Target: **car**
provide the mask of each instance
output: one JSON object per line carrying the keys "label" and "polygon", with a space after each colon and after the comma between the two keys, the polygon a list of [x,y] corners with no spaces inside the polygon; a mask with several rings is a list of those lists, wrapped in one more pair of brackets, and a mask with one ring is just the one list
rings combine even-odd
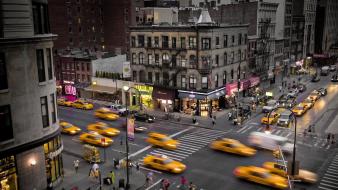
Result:
{"label": "car", "polygon": [[327,76],[329,73],[329,66],[323,66],[320,71],[320,75],[323,76]]}
{"label": "car", "polygon": [[175,150],[179,144],[179,142],[178,141],[171,138],[164,134],[152,132],[148,134],[148,138],[146,139],[146,143],[147,142],[155,146],[161,147],[161,148],[169,150]]}
{"label": "car", "polygon": [[[264,163],[263,164],[263,168],[268,169],[271,173],[279,175],[283,177],[287,177],[287,174],[285,166],[282,164],[281,164],[274,162],[266,162]],[[299,173],[293,178],[296,180],[300,180],[301,182],[310,183],[316,183],[318,179],[317,175],[314,173],[303,169],[299,169]]]}
{"label": "car", "polygon": [[117,129],[109,127],[108,126],[106,123],[101,122],[98,122],[90,124],[87,126],[87,130],[89,131],[93,131],[96,132],[101,135],[113,137],[114,136],[116,136],[120,134],[120,131]]}
{"label": "car", "polygon": [[114,113],[108,108],[101,107],[103,108],[100,108],[96,110],[95,109],[94,115],[99,118],[102,119],[114,121],[118,119],[119,119],[119,115],[118,115]]}
{"label": "car", "polygon": [[302,92],[301,93],[306,91],[306,89],[307,89],[305,84],[299,84],[297,87],[297,89],[300,91],[298,92]]}
{"label": "car", "polygon": [[57,105],[71,107],[73,103],[72,101],[67,101],[67,99],[65,98],[58,98],[57,101]]}
{"label": "car", "polygon": [[79,133],[80,131],[81,133],[81,129],[78,127],[70,123],[66,122],[62,121],[64,122],[60,122],[61,132],[67,134],[74,135]]}
{"label": "car", "polygon": [[127,114],[127,108],[125,106],[118,104],[113,104],[105,106],[108,108],[113,112],[117,114],[122,116]]}
{"label": "car", "polygon": [[263,106],[262,111],[263,113],[267,113],[274,109],[278,107],[278,102],[275,100],[270,100],[268,101],[266,106]]}
{"label": "car", "polygon": [[155,118],[155,117],[150,115],[146,113],[136,113],[135,112],[134,117],[136,121],[149,122],[149,123],[154,122]]}
{"label": "car", "polygon": [[305,99],[300,103],[304,105],[306,109],[311,109],[314,105],[314,103],[311,99],[307,98]]}
{"label": "car", "polygon": [[254,166],[239,166],[238,168],[237,166],[233,172],[236,177],[253,182],[279,189],[287,189],[288,187],[288,182],[286,178],[275,174],[269,173],[271,172],[267,169],[263,168]]}
{"label": "car", "polygon": [[300,93],[299,92],[297,88],[293,88],[295,89],[290,90],[288,94],[286,95],[289,97],[293,98],[298,97],[296,96]]}
{"label": "car", "polygon": [[143,159],[143,163],[146,167],[164,171],[167,171],[171,173],[176,173],[176,174],[184,172],[186,168],[186,165],[178,161],[176,161],[164,155],[148,155]]}
{"label": "car", "polygon": [[298,104],[297,106],[292,109],[292,112],[297,116],[301,116],[307,111],[307,107],[306,109],[304,104]]}
{"label": "car", "polygon": [[288,98],[287,94],[283,94],[279,97],[278,101],[278,105],[280,106],[284,106],[286,102],[288,99]]}
{"label": "car", "polygon": [[233,139],[223,138],[224,139],[214,141],[210,144],[210,148],[212,149],[221,151],[229,153],[236,154],[244,156],[252,156],[256,154],[256,150],[245,145],[241,143],[237,140]]}
{"label": "car", "polygon": [[82,100],[77,100],[72,103],[72,107],[79,109],[89,110],[93,109],[94,105],[93,107],[93,104]]}
{"label": "car", "polygon": [[318,100],[320,97],[320,93],[316,90],[315,90],[311,92],[308,97],[310,99],[314,102]]}
{"label": "car", "polygon": [[290,97],[286,102],[286,105],[283,107],[290,108],[294,107],[297,103],[295,98]]}
{"label": "car", "polygon": [[138,133],[147,131],[149,129],[147,127],[139,126],[135,126],[134,130],[136,130],[134,131]]}
{"label": "car", "polygon": [[277,123],[277,125],[281,126],[290,127],[290,124],[292,120],[292,112],[287,109],[288,110],[284,110],[281,114],[281,115],[278,120]]}
{"label": "car", "polygon": [[331,65],[330,64],[329,69],[331,72],[336,71],[336,65]]}
{"label": "car", "polygon": [[331,81],[332,82],[338,82],[338,75],[336,74],[332,76]]}
{"label": "car", "polygon": [[312,82],[319,82],[320,80],[320,76],[318,75],[313,75],[311,81]]}
{"label": "car", "polygon": [[327,94],[327,89],[325,88],[320,88],[316,90],[320,93],[321,96],[326,96]]}
{"label": "car", "polygon": [[90,144],[99,146],[104,147],[110,146],[113,142],[113,140],[111,138],[105,137],[95,132],[90,132],[88,133],[82,133],[79,138],[82,142]]}
{"label": "car", "polygon": [[268,113],[263,117],[262,116],[261,123],[264,124],[272,124],[276,123],[278,119],[280,116],[280,114],[275,112],[271,112],[270,116]]}

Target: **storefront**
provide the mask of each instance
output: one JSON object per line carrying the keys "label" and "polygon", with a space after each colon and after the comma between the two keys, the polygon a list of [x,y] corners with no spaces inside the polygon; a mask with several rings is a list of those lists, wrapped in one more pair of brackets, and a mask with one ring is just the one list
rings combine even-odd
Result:
{"label": "storefront", "polygon": [[99,85],[95,84],[93,84],[81,90],[81,97],[84,98],[88,98],[103,101],[107,101],[112,102],[117,100],[122,101],[120,100],[121,94],[121,90],[118,90],[117,92],[116,88],[112,87]]}
{"label": "storefront", "polygon": [[[135,85],[134,87],[139,90],[140,94],[141,94],[141,98],[140,98],[143,108],[145,107],[147,109],[154,109],[153,98],[152,100],[153,92],[153,87],[148,85],[144,85],[138,84],[139,85]],[[139,97],[138,93],[136,92],[134,93],[132,93],[132,105],[137,105],[137,101]]]}
{"label": "storefront", "polygon": [[67,99],[67,100],[71,101],[75,101],[77,97],[77,93],[76,88],[73,81],[65,81],[64,79],[63,84],[64,92],[65,96]]}
{"label": "storefront", "polygon": [[44,144],[45,161],[46,167],[47,184],[51,183],[56,184],[60,183],[61,178],[62,180],[63,172],[63,164],[62,157],[61,153],[63,149],[62,141],[61,140],[61,136],[57,136],[52,140],[47,143]]}
{"label": "storefront", "polygon": [[152,96],[154,104],[154,108],[157,109],[159,109],[166,112],[172,112],[174,108],[175,92],[175,90],[168,89],[159,87],[154,87]]}
{"label": "storefront", "polygon": [[211,115],[212,113],[217,111],[221,109],[220,104],[223,100],[223,104],[224,106],[225,87],[222,87],[222,88],[206,93],[199,92],[189,91],[178,90],[178,96],[180,99],[180,111],[187,114],[194,115],[204,116],[206,117]]}
{"label": "storefront", "polygon": [[260,88],[259,90],[258,86],[260,83],[260,78],[258,77],[251,77],[249,78],[250,84],[248,89],[248,93],[252,96],[255,96],[260,95]]}
{"label": "storefront", "polygon": [[0,189],[3,190],[16,190],[18,189],[17,178],[17,172],[16,165],[15,156],[9,156],[0,159]]}

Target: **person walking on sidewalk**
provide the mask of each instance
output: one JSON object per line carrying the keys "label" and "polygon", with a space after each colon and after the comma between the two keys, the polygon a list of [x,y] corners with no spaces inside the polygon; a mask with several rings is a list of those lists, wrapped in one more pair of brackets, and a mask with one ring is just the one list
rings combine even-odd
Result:
{"label": "person walking on sidewalk", "polygon": [[181,188],[185,188],[187,181],[185,177],[183,176],[181,176],[180,181],[180,186]]}
{"label": "person walking on sidewalk", "polygon": [[282,86],[280,84],[279,89],[280,94],[282,91]]}
{"label": "person walking on sidewalk", "polygon": [[216,122],[216,116],[213,116],[212,121],[212,125],[215,126]]}
{"label": "person walking on sidewalk", "polygon": [[110,171],[109,175],[110,175],[111,180],[111,184],[114,185],[115,183],[115,175],[114,171]]}
{"label": "person walking on sidewalk", "polygon": [[79,172],[78,171],[79,165],[79,160],[74,160],[73,165],[74,165],[75,173]]}
{"label": "person walking on sidewalk", "polygon": [[196,190],[196,186],[191,182],[189,184],[189,190]]}

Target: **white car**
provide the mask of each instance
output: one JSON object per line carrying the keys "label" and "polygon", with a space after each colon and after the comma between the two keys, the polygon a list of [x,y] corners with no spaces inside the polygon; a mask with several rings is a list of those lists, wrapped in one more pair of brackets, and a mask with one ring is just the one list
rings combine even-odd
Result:
{"label": "white car", "polygon": [[113,112],[120,115],[125,115],[127,114],[127,110],[125,106],[117,104],[112,104],[107,106],[105,106],[113,111],[111,112]]}
{"label": "white car", "polygon": [[278,101],[274,100],[270,100],[268,101],[266,106],[263,106],[262,112],[264,113],[268,113],[269,112],[276,108],[277,108],[278,104]]}
{"label": "white car", "polygon": [[299,91],[296,87],[295,89],[290,90],[288,94],[287,95],[288,97],[292,97],[293,98],[297,97],[298,93],[299,95]]}

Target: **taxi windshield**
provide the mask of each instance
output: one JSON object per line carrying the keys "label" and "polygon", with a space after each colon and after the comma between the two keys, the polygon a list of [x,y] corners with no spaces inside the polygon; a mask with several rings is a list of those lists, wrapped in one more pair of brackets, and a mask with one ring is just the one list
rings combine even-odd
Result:
{"label": "taxi windshield", "polygon": [[281,117],[279,118],[284,119],[289,119],[289,115],[281,115]]}
{"label": "taxi windshield", "polygon": [[302,110],[305,109],[301,106],[297,106],[296,109],[298,110]]}
{"label": "taxi windshield", "polygon": [[71,124],[66,124],[65,123],[64,128],[70,128],[74,126]]}
{"label": "taxi windshield", "polygon": [[173,160],[168,158],[164,160],[163,161],[164,164],[168,164],[172,162],[173,162]]}
{"label": "taxi windshield", "polygon": [[163,142],[171,140],[171,138],[169,137],[165,137],[160,140],[163,141]]}

